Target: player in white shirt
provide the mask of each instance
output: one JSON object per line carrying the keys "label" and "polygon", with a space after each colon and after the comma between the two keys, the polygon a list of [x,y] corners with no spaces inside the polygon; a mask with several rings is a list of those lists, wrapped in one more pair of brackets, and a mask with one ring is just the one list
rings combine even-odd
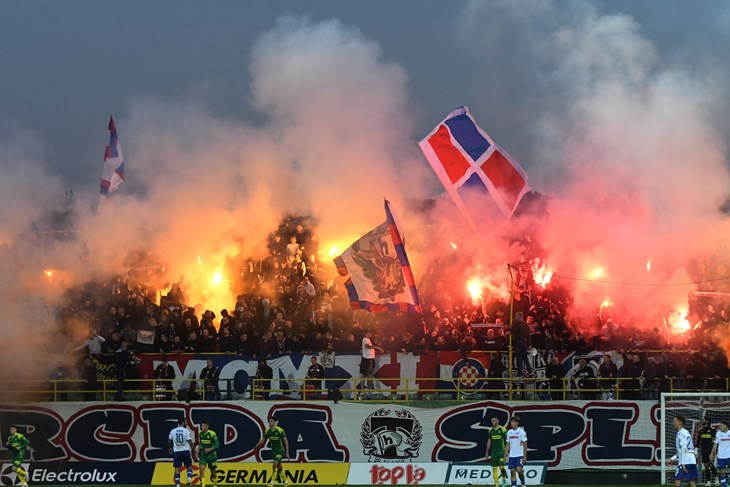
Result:
{"label": "player in white shirt", "polygon": [[520,418],[516,415],[511,418],[509,423],[511,428],[507,433],[507,442],[505,454],[505,459],[507,460],[511,478],[511,484],[513,487],[517,486],[516,479],[518,475],[522,486],[525,486],[525,476],[523,471],[523,467],[527,460],[527,436],[525,430],[519,426]]}
{"label": "player in white shirt", "polygon": [[689,482],[690,487],[694,487],[698,477],[697,461],[692,436],[684,427],[686,421],[684,416],[679,415],[674,418],[673,423],[677,430],[676,441],[675,445],[676,449],[676,454],[667,462],[671,464],[676,461],[678,465],[675,475],[675,487],[679,487],[685,480]]}
{"label": "player in white shirt", "polygon": [[727,487],[727,481],[726,470],[730,465],[730,433],[727,421],[719,421],[718,430],[715,436],[714,444],[710,456],[711,463],[716,457],[717,461],[717,467],[720,471],[720,479],[721,487]]}
{"label": "player in white shirt", "polygon": [[180,487],[180,472],[183,465],[187,468],[187,486],[191,485],[193,473],[192,464],[192,458],[191,453],[193,449],[192,435],[190,431],[187,427],[186,419],[181,417],[178,421],[178,426],[172,429],[168,438],[168,447],[169,453],[173,455],[173,465],[175,469],[175,478],[176,487]]}

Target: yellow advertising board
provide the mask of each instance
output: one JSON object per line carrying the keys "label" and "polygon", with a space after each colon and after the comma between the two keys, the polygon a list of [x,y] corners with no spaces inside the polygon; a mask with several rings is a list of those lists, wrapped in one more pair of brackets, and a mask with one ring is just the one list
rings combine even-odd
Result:
{"label": "yellow advertising board", "polygon": [[[283,469],[284,480],[290,485],[315,485],[319,484],[332,485],[346,483],[349,470],[349,463],[299,463],[283,462]],[[220,462],[216,474],[217,485],[239,485],[246,484],[261,485],[272,484],[272,478],[273,472],[271,463],[254,463],[244,462],[236,463]],[[156,463],[151,485],[174,485],[174,468],[171,463]],[[194,486],[200,484],[198,464],[193,466],[193,478],[191,482]],[[185,485],[187,481],[187,474],[184,467],[181,471],[181,485]],[[209,478],[210,472],[206,470],[206,485],[211,485]]]}

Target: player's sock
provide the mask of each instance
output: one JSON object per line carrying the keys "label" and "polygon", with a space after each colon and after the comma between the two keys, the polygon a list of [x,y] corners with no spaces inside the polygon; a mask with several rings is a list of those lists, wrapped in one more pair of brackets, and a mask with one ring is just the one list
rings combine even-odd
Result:
{"label": "player's sock", "polygon": [[187,469],[187,484],[190,485],[191,485],[193,476],[193,471],[192,467],[191,467]]}
{"label": "player's sock", "polygon": [[499,475],[498,477],[499,469],[499,468],[495,466],[492,467],[492,472],[495,485],[499,485],[498,484]]}
{"label": "player's sock", "polygon": [[506,487],[508,482],[508,477],[507,472],[506,470],[502,468],[501,471],[501,485],[504,487]]}
{"label": "player's sock", "polygon": [[17,467],[16,472],[16,474],[21,483],[25,483],[27,474],[25,470],[21,467]]}
{"label": "player's sock", "polygon": [[722,476],[721,478],[720,476],[720,483],[722,487],[726,487],[727,485],[727,478],[726,476]]}
{"label": "player's sock", "polygon": [[511,485],[513,486],[511,487],[516,487],[517,485],[517,484],[516,480],[512,480]]}
{"label": "player's sock", "polygon": [[174,479],[176,486],[179,486],[180,484],[180,477],[181,479],[180,473],[175,473],[174,478]]}

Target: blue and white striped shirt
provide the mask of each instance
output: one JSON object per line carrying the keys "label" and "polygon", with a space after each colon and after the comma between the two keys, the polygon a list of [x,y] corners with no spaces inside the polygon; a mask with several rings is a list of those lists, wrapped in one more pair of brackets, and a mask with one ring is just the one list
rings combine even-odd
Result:
{"label": "blue and white striped shirt", "polygon": [[689,465],[696,464],[696,460],[695,451],[691,434],[684,428],[678,430],[676,437],[676,459],[680,465]]}

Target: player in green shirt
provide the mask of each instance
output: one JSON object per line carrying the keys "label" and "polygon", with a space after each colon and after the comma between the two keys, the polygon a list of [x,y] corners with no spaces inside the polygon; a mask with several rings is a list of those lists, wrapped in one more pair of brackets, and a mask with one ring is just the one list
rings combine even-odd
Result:
{"label": "player in green shirt", "polygon": [[12,452],[12,471],[15,472],[20,482],[20,487],[28,487],[26,480],[27,472],[22,468],[22,464],[25,459],[25,455],[26,449],[29,445],[29,440],[22,434],[18,432],[16,426],[10,426],[9,431],[9,436],[6,443],[7,448]]}
{"label": "player in green shirt", "polygon": [[289,459],[289,445],[285,432],[281,427],[277,426],[277,419],[272,416],[268,418],[269,427],[264,433],[263,437],[256,448],[260,448],[265,444],[267,439],[272,452],[273,462],[273,467],[276,479],[275,481],[281,483],[282,481],[282,460],[285,456]]}
{"label": "player in green shirt", "polygon": [[[507,431],[504,427],[500,425],[498,417],[491,417],[492,429],[491,427],[488,434],[487,451],[487,458],[491,458],[491,462],[493,477],[495,485],[507,486],[507,474],[504,460]],[[497,482],[500,478],[500,483]]]}
{"label": "player in green shirt", "polygon": [[201,485],[205,486],[205,470],[207,465],[210,471],[210,477],[213,483],[213,486],[217,486],[216,472],[217,468],[217,450],[219,447],[219,441],[215,432],[209,429],[209,421],[206,420],[201,422],[201,431],[199,435],[199,476],[201,481]]}

